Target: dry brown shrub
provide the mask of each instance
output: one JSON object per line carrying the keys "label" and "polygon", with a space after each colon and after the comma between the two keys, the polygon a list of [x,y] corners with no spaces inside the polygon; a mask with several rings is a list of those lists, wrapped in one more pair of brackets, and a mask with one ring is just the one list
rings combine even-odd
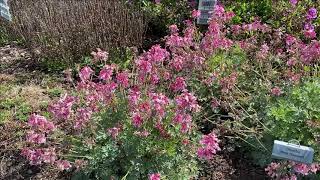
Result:
{"label": "dry brown shrub", "polygon": [[11,32],[20,37],[25,41],[27,46],[36,49],[37,54],[46,57],[58,59],[63,59],[68,61],[78,59],[84,54],[89,52],[96,48],[110,49],[118,47],[141,46],[143,41],[143,37],[146,29],[146,23],[145,18],[142,12],[134,7],[130,7],[121,0],[9,0],[10,7],[13,17],[13,21],[7,26]]}

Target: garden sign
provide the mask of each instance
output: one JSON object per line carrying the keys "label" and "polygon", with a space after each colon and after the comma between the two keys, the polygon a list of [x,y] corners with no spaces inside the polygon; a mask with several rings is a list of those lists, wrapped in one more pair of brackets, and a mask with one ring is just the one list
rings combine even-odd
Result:
{"label": "garden sign", "polygon": [[310,164],[313,162],[314,151],[312,148],[295,144],[275,140],[274,143],[272,154],[272,157],[276,159],[281,159],[290,160],[303,163]]}
{"label": "garden sign", "polygon": [[0,0],[0,16],[8,20],[9,21],[11,21],[11,15],[9,10],[9,6],[7,2],[9,0]]}
{"label": "garden sign", "polygon": [[199,5],[198,9],[201,13],[200,17],[197,19],[197,23],[200,24],[208,24],[208,21],[211,16],[211,14],[209,13],[213,11],[215,6],[217,2],[217,0],[199,0]]}

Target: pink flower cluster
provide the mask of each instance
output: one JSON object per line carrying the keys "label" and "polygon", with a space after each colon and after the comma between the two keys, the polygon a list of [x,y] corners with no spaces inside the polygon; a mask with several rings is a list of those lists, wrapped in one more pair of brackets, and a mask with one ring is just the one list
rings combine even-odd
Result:
{"label": "pink flower cluster", "polygon": [[[316,163],[309,165],[301,163],[298,163],[290,161],[285,161],[281,163],[271,163],[265,170],[270,177],[272,178],[284,180],[297,180],[297,177],[298,175],[307,176],[310,174],[316,174],[320,169],[320,165]],[[288,170],[289,168],[289,172]]]}
{"label": "pink flower cluster", "polygon": [[221,150],[218,143],[219,143],[219,141],[216,135],[213,132],[207,135],[203,135],[201,141],[200,139],[200,144],[203,146],[199,148],[197,153],[199,158],[205,159],[207,160],[211,160],[216,153]]}
{"label": "pink flower cluster", "polygon": [[76,98],[72,96],[71,96],[66,95],[57,102],[50,106],[48,110],[53,114],[55,118],[61,120],[65,120],[69,119],[72,113],[72,107],[76,100]]}
{"label": "pink flower cluster", "polygon": [[103,51],[99,48],[97,48],[97,52],[92,52],[91,54],[93,57],[93,62],[95,63],[99,61],[107,61],[108,59],[109,53],[105,51]]}
{"label": "pink flower cluster", "polygon": [[[22,155],[28,159],[31,165],[39,165],[43,163],[46,163],[50,164],[55,165],[61,170],[66,170],[71,168],[71,166],[69,162],[64,160],[57,160],[57,157],[56,152],[54,148],[24,148],[21,153]],[[28,124],[31,128],[31,130],[27,132],[26,138],[28,142],[40,145],[40,144],[44,144],[48,141],[46,141],[46,136],[56,129],[55,125],[51,122],[46,119],[45,117],[33,114],[34,115],[31,115],[28,121]]]}
{"label": "pink flower cluster", "polygon": [[155,174],[150,174],[149,176],[149,180],[160,180],[161,178],[161,177],[160,173],[153,173]]}

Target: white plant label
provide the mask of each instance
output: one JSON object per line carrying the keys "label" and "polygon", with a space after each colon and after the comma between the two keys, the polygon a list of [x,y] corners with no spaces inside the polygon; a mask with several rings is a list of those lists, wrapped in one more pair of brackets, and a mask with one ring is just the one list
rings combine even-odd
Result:
{"label": "white plant label", "polygon": [[200,17],[197,19],[197,23],[200,24],[208,24],[208,20],[209,20],[211,16],[210,11],[211,13],[214,9],[216,5],[217,1],[218,0],[199,0],[199,4],[198,9],[201,13]]}
{"label": "white plant label", "polygon": [[8,20],[9,21],[11,21],[11,17],[9,5],[8,6],[7,0],[0,0],[0,16]]}
{"label": "white plant label", "polygon": [[314,151],[312,148],[289,143],[281,141],[275,140],[274,143],[272,154],[272,158],[290,160],[303,163],[310,164],[313,162],[314,152]]}

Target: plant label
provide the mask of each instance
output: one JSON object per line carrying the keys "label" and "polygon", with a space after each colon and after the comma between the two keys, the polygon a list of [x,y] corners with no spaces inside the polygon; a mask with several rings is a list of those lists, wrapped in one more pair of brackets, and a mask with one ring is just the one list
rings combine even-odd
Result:
{"label": "plant label", "polygon": [[272,158],[290,160],[303,163],[310,164],[313,162],[314,152],[314,151],[312,148],[289,143],[276,140],[275,139],[272,154]]}
{"label": "plant label", "polygon": [[0,16],[8,20],[9,21],[11,21],[11,16],[9,8],[7,1],[8,0],[0,0]]}
{"label": "plant label", "polygon": [[211,15],[210,13],[213,11],[215,6],[217,2],[217,0],[199,0],[199,4],[198,9],[201,13],[200,17],[197,20],[197,24],[204,24],[204,25],[208,24],[208,20],[210,19]]}

